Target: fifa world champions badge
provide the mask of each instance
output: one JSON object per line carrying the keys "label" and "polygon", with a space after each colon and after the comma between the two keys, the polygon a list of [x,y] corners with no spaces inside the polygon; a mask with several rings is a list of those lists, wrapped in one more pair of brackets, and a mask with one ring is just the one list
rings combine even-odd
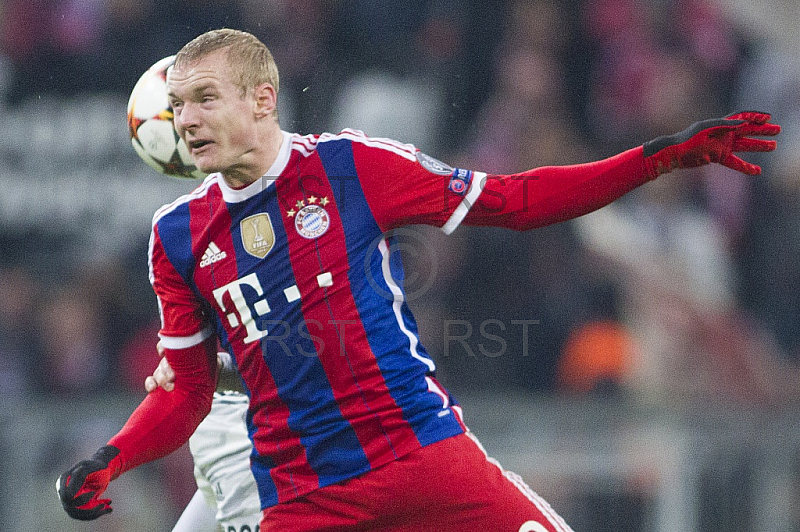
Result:
{"label": "fifa world champions badge", "polygon": [[432,173],[439,175],[451,175],[454,169],[445,163],[420,151],[416,151],[416,155],[417,161],[427,170]]}
{"label": "fifa world champions badge", "polygon": [[327,231],[330,225],[330,218],[324,206],[328,204],[329,200],[325,197],[320,199],[312,196],[305,200],[301,200],[297,202],[295,206],[298,210],[292,209],[286,214],[294,219],[295,228],[299,235],[307,239],[312,239],[320,237]]}
{"label": "fifa world champions badge", "polygon": [[243,247],[247,253],[261,259],[265,257],[273,247],[275,242],[275,235],[271,220],[268,213],[260,213],[246,218],[240,222],[240,227]]}

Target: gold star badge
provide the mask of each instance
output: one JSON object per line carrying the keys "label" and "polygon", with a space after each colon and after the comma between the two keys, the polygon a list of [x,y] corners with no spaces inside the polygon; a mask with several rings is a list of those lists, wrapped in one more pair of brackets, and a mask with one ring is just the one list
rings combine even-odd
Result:
{"label": "gold star badge", "polygon": [[312,195],[308,199],[308,203],[310,204],[314,204],[317,202],[318,198]]}
{"label": "gold star badge", "polygon": [[300,209],[305,206],[305,204],[303,200],[298,200],[296,203],[297,210],[298,209]]}
{"label": "gold star badge", "polygon": [[320,205],[325,206],[329,203],[329,199],[327,197],[323,197],[320,201]]}
{"label": "gold star badge", "polygon": [[295,216],[296,212],[293,208],[286,212],[287,216],[291,218]]}

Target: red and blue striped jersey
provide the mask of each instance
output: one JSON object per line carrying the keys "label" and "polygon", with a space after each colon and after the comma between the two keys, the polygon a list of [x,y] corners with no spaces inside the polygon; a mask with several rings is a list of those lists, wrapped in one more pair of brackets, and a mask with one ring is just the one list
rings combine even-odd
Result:
{"label": "red and blue striped jersey", "polygon": [[454,169],[420,153],[414,146],[365,136],[359,131],[345,130],[337,135],[302,136],[285,133],[277,160],[265,176],[243,189],[230,189],[218,173],[210,175],[196,190],[157,211],[150,246],[150,273],[162,317],[161,341],[169,349],[189,348],[215,334],[223,348],[233,355],[251,401],[247,424],[254,447],[251,464],[264,508],[305,494],[315,489],[347,479],[396,459],[420,447],[465,431],[458,406],[434,378],[435,365],[419,340],[416,322],[404,299],[402,266],[398,253],[391,253],[391,229],[408,224],[432,224],[451,232],[463,219],[480,190],[472,172]]}

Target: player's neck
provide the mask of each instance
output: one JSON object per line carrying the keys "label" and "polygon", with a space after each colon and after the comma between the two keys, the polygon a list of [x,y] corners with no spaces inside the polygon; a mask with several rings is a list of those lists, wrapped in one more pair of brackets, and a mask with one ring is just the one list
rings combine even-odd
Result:
{"label": "player's neck", "polygon": [[272,166],[279,154],[283,140],[283,133],[276,121],[275,127],[265,131],[263,135],[263,141],[256,144],[256,148],[244,157],[250,160],[253,164],[243,164],[232,167],[222,172],[223,177],[227,185],[233,189],[240,189],[246,187],[262,177]]}

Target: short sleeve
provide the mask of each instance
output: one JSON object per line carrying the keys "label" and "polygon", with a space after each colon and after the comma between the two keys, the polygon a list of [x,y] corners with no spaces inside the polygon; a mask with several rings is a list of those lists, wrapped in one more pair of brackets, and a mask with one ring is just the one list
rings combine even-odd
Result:
{"label": "short sleeve", "polygon": [[159,335],[165,347],[172,349],[181,349],[198,344],[211,335],[211,330],[201,302],[170,262],[161,240],[158,225],[154,225],[151,235],[149,256],[150,280],[158,301],[161,324]]}
{"label": "short sleeve", "polygon": [[448,233],[453,231],[465,217],[480,192],[485,174],[452,167],[420,151],[412,145],[399,143],[388,139],[374,139],[361,135],[352,137],[354,161],[359,180],[368,204],[381,230],[387,230],[405,225],[422,224],[438,226]]}

